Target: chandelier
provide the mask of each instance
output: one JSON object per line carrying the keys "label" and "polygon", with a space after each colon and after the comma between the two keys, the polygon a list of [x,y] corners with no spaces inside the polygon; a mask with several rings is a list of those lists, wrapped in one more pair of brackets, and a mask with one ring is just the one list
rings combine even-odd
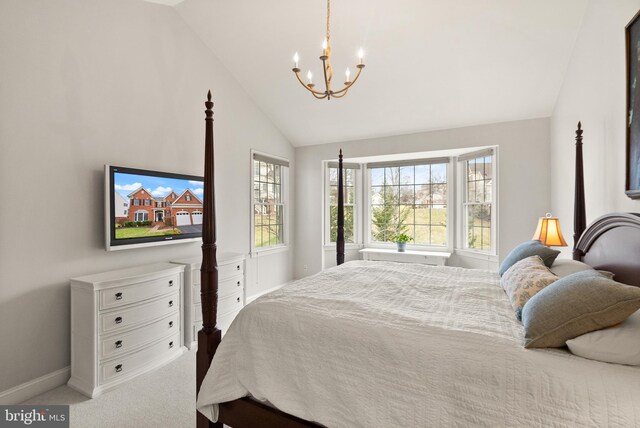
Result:
{"label": "chandelier", "polygon": [[363,59],[364,53],[361,48],[358,53],[359,63],[355,66],[358,70],[356,75],[352,82],[350,78],[351,73],[348,67],[346,70],[346,78],[343,88],[337,91],[332,90],[331,85],[333,74],[333,69],[331,63],[330,25],[330,0],[327,0],[327,12],[326,35],[322,45],[322,56],[318,57],[322,61],[325,89],[324,91],[319,91],[315,89],[315,85],[312,81],[312,74],[309,69],[307,76],[308,83],[305,83],[300,76],[300,68],[298,67],[299,57],[297,51],[294,56],[294,68],[292,69],[300,83],[317,99],[325,99],[329,100],[333,97],[338,98],[345,96],[347,92],[358,79],[364,67]]}

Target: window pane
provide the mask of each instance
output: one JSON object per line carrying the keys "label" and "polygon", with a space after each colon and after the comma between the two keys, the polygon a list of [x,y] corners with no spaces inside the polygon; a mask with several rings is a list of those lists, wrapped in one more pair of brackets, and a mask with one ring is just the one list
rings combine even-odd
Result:
{"label": "window pane", "polygon": [[431,167],[431,183],[447,183],[447,164],[432,164]]}
{"label": "window pane", "polygon": [[426,205],[431,203],[431,189],[432,185],[424,184],[422,185],[416,186],[416,190],[415,201],[416,204]]}
{"label": "window pane", "polygon": [[431,214],[431,225],[440,226],[447,226],[447,212],[446,205],[443,206],[439,205],[433,205],[430,212]]}
{"label": "window pane", "polygon": [[275,165],[274,173],[275,183],[279,184],[281,183],[282,167],[279,165]]}
{"label": "window pane", "polygon": [[400,184],[409,184],[413,185],[414,181],[414,166],[406,166],[404,167],[400,167]]}
{"label": "window pane", "polygon": [[384,184],[384,168],[373,168],[375,169],[371,169],[371,182],[372,186],[380,186]]}
{"label": "window pane", "polygon": [[397,167],[392,167],[390,168],[385,168],[385,184],[388,185],[393,185],[391,184],[399,185],[399,168]]}
{"label": "window pane", "polygon": [[346,186],[354,186],[354,172],[356,172],[352,169],[343,169],[345,177],[344,178],[344,182]]}
{"label": "window pane", "polygon": [[415,225],[415,243],[418,244],[426,245],[430,245],[430,226]]}
{"label": "window pane", "polygon": [[428,205],[415,205],[415,224],[427,225],[431,224],[431,218],[430,209]]}
{"label": "window pane", "polygon": [[416,165],[415,168],[415,183],[418,184],[426,184],[430,183],[431,179],[430,178],[430,166],[428,165]]}
{"label": "window pane", "polygon": [[255,247],[261,247],[262,245],[262,236],[261,232],[262,228],[261,226],[255,226],[254,232],[255,236]]}
{"label": "window pane", "polygon": [[329,181],[330,185],[336,186],[337,184],[337,168],[329,168]]}
{"label": "window pane", "polygon": [[400,186],[399,203],[402,204],[413,204],[414,202],[414,187],[413,185],[405,186],[407,185],[403,186]]}
{"label": "window pane", "polygon": [[446,227],[442,226],[431,226],[431,245],[442,246],[446,245],[447,240],[447,236]]}
{"label": "window pane", "polygon": [[355,202],[355,188],[353,187],[347,187],[346,189],[345,187],[344,203],[349,204],[354,204]]}
{"label": "window pane", "polygon": [[263,162],[260,162],[260,179],[258,179],[262,182],[266,182],[268,181],[267,177],[268,171],[267,163]]}
{"label": "window pane", "polygon": [[370,199],[372,205],[376,205],[383,204],[384,202],[384,187],[382,186],[372,186],[371,188]]}

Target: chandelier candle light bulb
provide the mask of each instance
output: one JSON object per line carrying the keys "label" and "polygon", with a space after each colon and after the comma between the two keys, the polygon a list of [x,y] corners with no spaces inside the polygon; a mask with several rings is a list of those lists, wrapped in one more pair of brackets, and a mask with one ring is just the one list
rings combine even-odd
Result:
{"label": "chandelier candle light bulb", "polygon": [[329,100],[333,97],[338,98],[342,98],[358,79],[362,71],[365,66],[363,62],[364,52],[362,48],[358,51],[359,63],[356,65],[357,71],[353,81],[350,80],[351,72],[347,67],[346,74],[346,81],[342,89],[335,91],[331,88],[331,83],[333,75],[333,68],[331,62],[330,31],[330,0],[327,0],[327,5],[326,36],[322,43],[322,54],[319,58],[322,62],[325,88],[324,91],[314,90],[315,85],[312,82],[312,76],[310,71],[307,73],[308,83],[304,82],[300,75],[299,58],[297,51],[294,57],[294,67],[292,70],[300,84],[312,94],[317,99],[325,99]]}

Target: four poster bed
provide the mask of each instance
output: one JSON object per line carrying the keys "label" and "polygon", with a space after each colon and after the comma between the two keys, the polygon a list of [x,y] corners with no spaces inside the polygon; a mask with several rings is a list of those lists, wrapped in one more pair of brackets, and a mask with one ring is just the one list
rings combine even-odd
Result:
{"label": "four poster bed", "polygon": [[[214,189],[213,105],[210,92],[206,101],[205,184],[202,277],[201,284],[203,327],[198,336],[197,366],[198,428],[230,426],[236,428],[288,428],[332,426],[438,426],[455,424],[497,426],[512,425],[514,420],[523,425],[595,425],[606,419],[613,425],[640,424],[640,412],[627,408],[640,393],[640,368],[600,363],[574,356],[563,350],[523,350],[522,330],[492,272],[456,268],[360,261],[344,264],[344,231],[342,151],[339,155],[337,261],[339,266],[298,281],[251,303],[240,312],[221,345],[221,332],[216,328],[217,300],[216,235]],[[586,229],[582,164],[582,132],[580,124],[576,133],[576,173],[574,257],[596,268],[614,272],[618,281],[640,287],[640,215],[619,213],[606,215]],[[614,410],[627,414],[629,418],[607,416]],[[597,370],[597,380],[586,375]]]}

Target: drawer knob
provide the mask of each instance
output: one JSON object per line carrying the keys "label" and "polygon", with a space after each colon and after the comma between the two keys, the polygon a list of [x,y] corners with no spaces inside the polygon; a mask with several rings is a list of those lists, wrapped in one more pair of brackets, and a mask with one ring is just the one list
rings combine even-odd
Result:
{"label": "drawer knob", "polygon": [[121,348],[122,346],[122,340],[117,340],[115,343],[115,348]]}
{"label": "drawer knob", "polygon": [[172,328],[173,326],[173,321],[170,321],[169,324],[169,328]]}
{"label": "drawer knob", "polygon": [[239,281],[237,281],[237,286],[240,286],[241,284],[241,282]]}
{"label": "drawer knob", "polygon": [[237,299],[238,304],[239,302],[240,304],[240,300],[241,300],[239,296]]}
{"label": "drawer knob", "polygon": [[115,366],[115,370],[118,374],[118,372],[122,372],[123,369],[122,364],[119,364]]}
{"label": "drawer knob", "polygon": [[170,342],[169,343],[169,348],[173,348],[174,344],[174,342],[172,341]]}
{"label": "drawer knob", "polygon": [[118,324],[122,323],[123,320],[122,317],[119,316],[115,318],[115,323]]}
{"label": "drawer knob", "polygon": [[173,300],[170,300],[168,304],[169,307],[172,307],[173,305]]}
{"label": "drawer knob", "polygon": [[122,296],[122,292],[119,292],[115,294],[116,301],[117,300],[122,300],[123,294]]}
{"label": "drawer knob", "polygon": [[241,267],[239,266],[241,265],[237,265],[237,270],[239,271]]}
{"label": "drawer knob", "polygon": [[173,286],[174,281],[172,280],[169,281],[169,286]]}

